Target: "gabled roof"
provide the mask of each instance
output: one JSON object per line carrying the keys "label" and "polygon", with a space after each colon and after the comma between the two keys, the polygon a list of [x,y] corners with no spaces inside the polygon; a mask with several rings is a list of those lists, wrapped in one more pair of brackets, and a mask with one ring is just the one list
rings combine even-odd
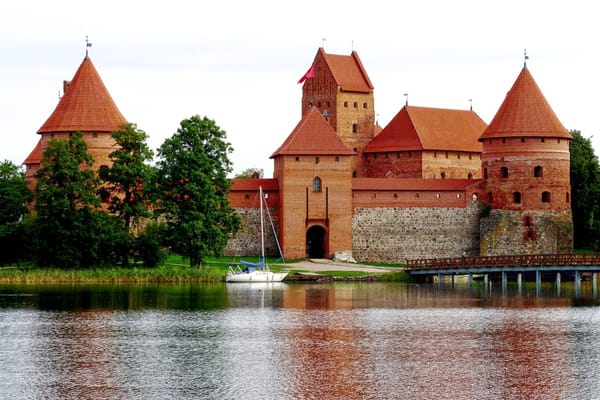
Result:
{"label": "gabled roof", "polygon": [[558,119],[545,98],[526,66],[525,66],[520,73],[492,121],[482,135],[479,140],[494,138],[519,137],[553,137],[571,139],[571,136]]}
{"label": "gabled roof", "polygon": [[120,126],[127,123],[126,119],[121,114],[103,83],[90,58],[86,56],[69,85],[54,111],[38,131],[39,133],[87,131],[102,132],[113,132],[118,130]]}
{"label": "gabled roof", "polygon": [[269,158],[284,155],[355,155],[353,151],[345,146],[339,137],[320,113],[316,107],[312,107],[304,116],[284,142]]}
{"label": "gabled roof", "polygon": [[322,56],[330,70],[335,81],[342,91],[371,93],[373,90],[373,86],[359,57],[356,51],[352,51],[350,56],[329,54],[325,53],[324,49],[320,47],[317,57]]}
{"label": "gabled roof", "polygon": [[42,139],[40,138],[37,143],[36,145],[29,155],[22,164],[29,165],[34,164],[38,164],[40,163],[42,158],[42,154],[41,147]]}
{"label": "gabled roof", "polygon": [[352,189],[358,191],[381,190],[399,191],[403,190],[420,191],[436,191],[465,190],[465,188],[478,182],[477,180],[461,179],[432,179],[410,178],[352,178]]}
{"label": "gabled roof", "polygon": [[392,151],[421,150],[437,150],[481,152],[483,147],[477,140],[486,127],[485,123],[475,112],[466,110],[456,110],[409,106],[404,106],[390,122],[364,149],[365,153]]}

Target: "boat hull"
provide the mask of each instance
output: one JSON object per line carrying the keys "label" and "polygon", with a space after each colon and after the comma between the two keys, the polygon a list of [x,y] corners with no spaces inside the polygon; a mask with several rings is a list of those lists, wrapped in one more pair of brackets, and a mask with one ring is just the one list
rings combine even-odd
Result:
{"label": "boat hull", "polygon": [[277,273],[269,271],[264,271],[256,270],[258,271],[244,272],[231,272],[227,274],[226,278],[226,282],[280,282],[286,277],[288,273],[286,272]]}

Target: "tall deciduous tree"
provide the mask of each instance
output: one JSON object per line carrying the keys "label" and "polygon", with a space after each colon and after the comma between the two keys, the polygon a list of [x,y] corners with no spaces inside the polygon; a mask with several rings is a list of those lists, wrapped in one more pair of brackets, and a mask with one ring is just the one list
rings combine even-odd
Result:
{"label": "tall deciduous tree", "polygon": [[123,265],[127,267],[132,239],[131,228],[137,225],[140,219],[149,216],[149,209],[151,202],[152,179],[154,168],[146,163],[153,158],[153,153],[147,145],[147,135],[143,130],[139,130],[135,124],[124,124],[117,132],[113,132],[112,136],[115,140],[117,147],[109,156],[112,162],[112,167],[104,166],[99,169],[99,175],[104,184],[103,190],[110,201],[108,211],[121,220],[124,231],[129,239],[123,243],[121,260]]}
{"label": "tall deciduous tree", "polygon": [[182,121],[176,133],[164,142],[158,151],[159,159],[158,166],[159,210],[164,216],[168,224],[170,244],[174,251],[189,258],[191,267],[201,265],[204,256],[220,256],[231,234],[239,229],[240,219],[236,211],[229,205],[227,196],[231,183],[226,175],[233,169],[227,155],[232,152],[231,144],[226,141],[226,133],[217,126],[214,121],[205,117],[194,116]]}
{"label": "tall deciduous tree", "polygon": [[33,193],[29,188],[26,181],[24,172],[20,171],[19,167],[10,161],[6,160],[0,164],[0,226],[9,223],[20,221],[24,215],[28,212],[28,204],[32,199]]}
{"label": "tall deciduous tree", "polygon": [[24,173],[20,170],[18,166],[9,161],[0,162],[0,247],[2,250],[0,253],[0,265],[9,262],[14,262],[18,263],[27,256],[29,245],[28,225],[24,224],[23,218],[28,212],[28,205],[32,199],[33,194],[27,184]]}
{"label": "tall deciduous tree", "polygon": [[106,215],[93,210],[100,204],[97,196],[98,180],[94,171],[90,169],[93,162],[81,133],[75,133],[69,140],[59,139],[50,140],[42,158],[41,167],[37,174],[36,201],[35,207],[37,214],[35,226],[36,235],[36,260],[38,265],[64,268],[75,267],[89,267],[102,264],[112,255],[113,243],[119,232],[114,228],[114,222]]}
{"label": "tall deciduous tree", "polygon": [[590,139],[584,138],[578,130],[571,131],[573,138],[570,143],[570,161],[571,201],[574,229],[574,240],[576,248],[593,248],[597,249],[600,241],[600,167]]}

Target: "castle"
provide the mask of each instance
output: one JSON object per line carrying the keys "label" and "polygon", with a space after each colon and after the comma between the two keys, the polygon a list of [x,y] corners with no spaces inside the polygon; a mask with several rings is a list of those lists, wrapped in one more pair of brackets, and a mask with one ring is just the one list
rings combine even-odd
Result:
{"label": "castle", "polygon": [[[331,257],[339,253],[351,254],[358,261],[401,262],[407,259],[479,255],[568,253],[572,251],[573,231],[570,207],[569,154],[570,135],[557,118],[525,64],[490,125],[486,124],[473,110],[453,110],[405,105],[383,130],[375,121],[374,88],[357,53],[353,51],[349,56],[328,54],[320,47],[309,70],[302,78],[301,120],[271,156],[274,164],[273,178],[233,179],[229,200],[242,216],[243,229],[230,240],[226,249],[228,255],[258,254],[258,189],[263,188],[285,258],[292,259]],[[25,162],[27,178],[33,178],[48,138],[82,132],[97,166],[106,164],[114,145],[110,136],[124,121],[87,55],[55,110],[39,131],[41,140]],[[269,253],[275,253],[275,239],[266,237]]]}

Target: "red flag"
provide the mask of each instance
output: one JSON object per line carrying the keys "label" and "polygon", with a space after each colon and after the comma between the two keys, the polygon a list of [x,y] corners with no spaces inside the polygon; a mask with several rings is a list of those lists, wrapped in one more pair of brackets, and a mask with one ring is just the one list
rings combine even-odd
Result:
{"label": "red flag", "polygon": [[303,83],[305,80],[309,78],[313,78],[315,73],[314,68],[314,63],[305,74],[299,79],[298,84]]}

